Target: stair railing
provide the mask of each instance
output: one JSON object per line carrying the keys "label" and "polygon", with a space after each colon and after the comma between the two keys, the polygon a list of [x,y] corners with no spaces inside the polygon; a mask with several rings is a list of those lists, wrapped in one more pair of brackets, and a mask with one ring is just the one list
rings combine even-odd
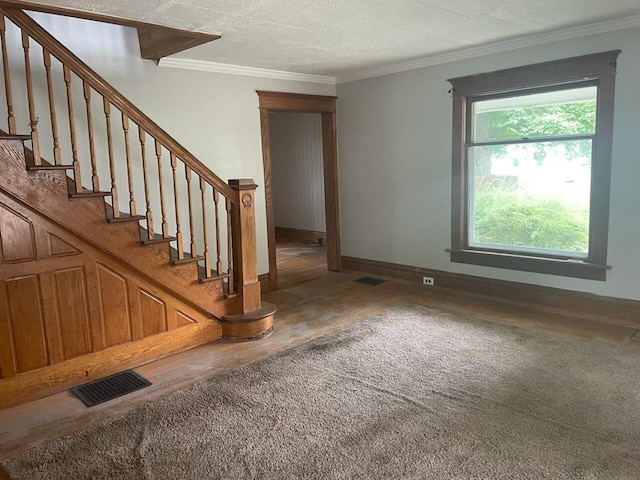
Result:
{"label": "stair railing", "polygon": [[[33,48],[41,48],[44,68],[54,166],[64,169],[56,102],[65,103],[72,163],[67,165],[75,180],[75,190],[71,196],[102,196],[111,198],[109,221],[120,221],[134,217],[146,223],[146,239],[142,231],[143,243],[172,242],[175,246],[174,263],[199,262],[200,282],[219,280],[226,281],[226,293],[239,299],[232,311],[249,312],[261,308],[260,288],[257,273],[254,195],[256,186],[252,180],[230,180],[228,185],[179,143],[23,11],[9,8],[0,8],[0,47],[2,55],[8,129],[10,135],[18,134],[12,84],[18,80],[11,75],[6,18],[20,29],[22,44],[30,134],[32,140],[33,162],[36,168],[43,165],[40,143],[42,132],[38,131],[39,118],[34,97],[32,74]],[[74,82],[80,81],[86,116],[86,130],[81,133],[88,138],[92,188],[85,190],[82,185],[82,167],[79,153],[74,96]],[[99,155],[107,158],[109,174],[109,189],[102,192],[94,126],[95,105],[94,94],[101,98],[107,152]],[[139,143],[145,203],[144,214],[139,215],[135,192],[134,151],[132,144]],[[65,95],[63,100],[56,98],[52,67],[55,61],[61,63]],[[125,171],[129,202],[122,202],[118,186],[118,171]],[[115,149],[114,116],[120,119],[122,145]],[[167,202],[167,178],[171,182],[173,202]],[[159,197],[160,216],[152,199],[152,189]],[[188,226],[183,223],[181,213],[187,210]],[[154,176],[150,168],[151,156],[155,157]],[[123,152],[124,159],[118,161],[116,150]],[[173,211],[169,222],[167,210],[171,207]],[[220,221],[220,209],[227,220]],[[189,232],[189,239],[184,238],[185,229]],[[124,203],[128,212],[121,213]],[[199,189],[199,195],[192,195],[195,189]],[[200,206],[192,197],[199,197]],[[210,243],[210,231],[215,238]]]}

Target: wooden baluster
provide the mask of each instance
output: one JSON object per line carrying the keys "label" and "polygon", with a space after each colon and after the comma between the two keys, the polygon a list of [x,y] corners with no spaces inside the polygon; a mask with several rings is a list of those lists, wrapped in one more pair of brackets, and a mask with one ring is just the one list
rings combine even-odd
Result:
{"label": "wooden baluster", "polygon": [[91,103],[91,86],[85,81],[83,81],[84,98],[85,100],[87,121],[90,153],[90,158],[92,170],[92,183],[93,191],[99,191],[99,180],[98,176],[96,158],[92,120]]}
{"label": "wooden baluster", "polygon": [[168,231],[168,225],[166,219],[165,197],[164,192],[164,188],[162,174],[162,144],[155,138],[155,148],[157,160],[158,167],[159,189],[161,206],[162,226],[162,234],[163,238],[167,238],[169,236]]}
{"label": "wooden baluster", "polygon": [[141,153],[143,172],[143,176],[146,207],[146,214],[148,237],[150,240],[154,238],[154,233],[152,216],[150,196],[148,178],[148,170],[146,156],[146,149],[145,145],[146,137],[146,132],[138,124],[139,139],[141,147]]}
{"label": "wooden baluster", "polygon": [[111,112],[111,104],[107,99],[103,97],[103,104],[106,124],[107,142],[109,162],[111,181],[112,207],[113,218],[120,218],[120,213],[119,202],[115,168],[113,146],[111,124],[110,120]]}
{"label": "wooden baluster", "polygon": [[234,291],[233,257],[232,236],[232,220],[231,220],[233,204],[229,198],[226,198],[227,226],[227,245],[228,265],[227,269],[228,277],[228,293],[233,295]]}
{"label": "wooden baluster", "polygon": [[206,212],[206,203],[205,198],[206,182],[201,176],[200,179],[201,200],[202,206],[202,218],[204,246],[204,257],[205,277],[207,278],[211,277],[210,253],[208,243],[208,234]]}
{"label": "wooden baluster", "polygon": [[55,165],[60,165],[62,164],[58,133],[57,121],[53,88],[53,84],[51,74],[51,56],[49,51],[45,48],[43,48],[43,55],[46,74],[47,87],[49,104],[51,124],[53,141],[53,147],[54,161]]}
{"label": "wooden baluster", "polygon": [[78,159],[78,155],[77,146],[75,126],[72,95],[71,84],[72,78],[70,69],[67,65],[63,65],[63,72],[66,88],[68,112],[69,118],[70,135],[73,163],[72,161],[74,176],[76,193],[80,193],[82,190],[82,180],[80,166]]}
{"label": "wooden baluster", "polygon": [[189,214],[190,240],[190,248],[191,256],[193,257],[197,256],[197,249],[195,240],[195,236],[194,221],[192,204],[191,183],[192,175],[191,168],[185,164],[185,175],[187,183],[188,210]]}
{"label": "wooden baluster", "polygon": [[17,133],[13,107],[12,92],[10,74],[10,70],[8,58],[5,33],[6,33],[5,19],[4,15],[0,15],[0,40],[2,55],[4,79],[6,99],[8,114],[8,129],[10,135],[14,135]]}
{"label": "wooden baluster", "polygon": [[136,203],[135,199],[133,179],[130,148],[129,133],[129,117],[122,112],[121,118],[124,135],[125,151],[128,181],[129,199],[129,207],[130,215],[133,216],[137,215]]}
{"label": "wooden baluster", "polygon": [[174,196],[174,200],[176,220],[176,230],[177,247],[178,251],[177,258],[180,260],[184,259],[184,251],[183,238],[181,228],[180,220],[179,201],[177,187],[177,179],[176,174],[177,160],[175,154],[172,152],[170,152],[170,158],[172,170],[173,186]]}
{"label": "wooden baluster", "polygon": [[35,165],[41,165],[41,159],[39,147],[39,140],[37,128],[38,119],[36,113],[35,108],[30,61],[29,50],[29,42],[30,38],[27,32],[23,30],[22,33],[22,43],[24,51],[24,55],[25,69],[28,103],[32,141],[32,147],[34,162]]}
{"label": "wooden baluster", "polygon": [[215,214],[215,224],[216,246],[216,253],[217,257],[216,262],[216,270],[218,276],[222,273],[221,248],[220,232],[219,219],[219,192],[213,186],[213,191]]}

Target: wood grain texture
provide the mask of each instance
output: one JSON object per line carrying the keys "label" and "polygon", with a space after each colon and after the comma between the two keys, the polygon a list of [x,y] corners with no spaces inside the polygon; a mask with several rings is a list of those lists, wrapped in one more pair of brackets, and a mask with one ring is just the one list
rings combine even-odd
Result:
{"label": "wood grain texture", "polygon": [[50,251],[52,256],[58,256],[73,255],[81,253],[74,247],[70,245],[63,240],[52,234],[48,235]]}
{"label": "wood grain texture", "polygon": [[157,25],[140,25],[135,28],[137,28],[141,57],[150,60],[157,60],[221,38],[220,35],[195,32],[174,29]]}
{"label": "wood grain texture", "polygon": [[126,369],[135,367],[158,358],[206,343],[220,339],[222,334],[220,325],[212,322],[205,322],[146,338],[137,342],[128,343],[51,366],[46,369],[40,369],[21,375],[0,380],[0,409],[65,390],[77,385],[101,378]]}
{"label": "wood grain texture", "polygon": [[260,283],[261,291],[263,294],[272,290],[271,285],[270,276],[269,272],[264,274],[259,274],[258,279]]}
{"label": "wood grain texture", "polygon": [[338,172],[336,117],[337,97],[265,91],[257,91],[259,101],[261,128],[267,223],[269,262],[270,267],[269,271],[272,289],[278,289],[275,229],[275,223],[273,207],[272,180],[272,168],[269,121],[269,112],[282,111],[316,113],[322,113],[323,162],[324,176],[324,188],[327,240],[327,265],[330,271],[340,271],[342,260],[340,242]]}
{"label": "wood grain texture", "polygon": [[640,328],[640,301],[610,297],[549,287],[505,281],[403,265],[345,256],[343,260],[344,271],[360,272],[409,281],[422,283],[422,276],[428,276],[434,278],[436,286],[427,288],[439,291],[465,292],[476,295],[483,295],[493,300],[522,306],[536,311],[569,316],[580,319],[633,328]]}
{"label": "wood grain texture", "polygon": [[190,325],[198,322],[196,322],[196,321],[184,313],[177,310],[176,309],[175,316],[175,327],[173,328],[172,329]]}
{"label": "wood grain texture", "polygon": [[30,261],[36,258],[36,251],[35,240],[32,223],[29,220],[13,211],[5,205],[0,202],[0,263],[10,263]]}
{"label": "wood grain texture", "polygon": [[37,276],[28,276],[11,279],[5,282],[6,293],[8,301],[8,314],[16,373],[22,373],[48,365],[48,360],[44,324],[44,317],[41,305],[41,293]]}
{"label": "wood grain texture", "polygon": [[[97,358],[106,363],[110,372],[135,365],[133,358],[144,361],[222,337],[221,323],[205,311],[179,300],[170,288],[159,286],[127,264],[97,248],[69,230],[39,214],[29,207],[0,191],[0,204],[30,223],[29,236],[34,236],[37,256],[32,261],[2,264],[0,275],[0,407],[49,394],[71,384],[76,384],[86,380],[84,372],[93,369],[104,371],[102,365],[92,363]],[[163,336],[168,329],[183,331],[174,340],[179,343],[169,343]],[[75,254],[51,255],[63,247]],[[99,356],[106,352],[114,352],[115,357]],[[52,238],[61,246],[51,248]],[[148,348],[150,352],[137,352],[142,348]],[[0,228],[0,236],[7,233]]]}
{"label": "wood grain texture", "polygon": [[536,311],[495,301],[488,297],[468,294],[458,291],[442,289],[429,290],[420,284],[395,279],[375,287],[354,282],[361,274],[338,273],[326,271],[325,250],[298,246],[278,246],[287,254],[279,255],[281,288],[266,295],[264,299],[279,305],[274,320],[274,333],[262,341],[249,344],[223,341],[201,346],[139,367],[136,371],[154,383],[146,389],[111,401],[103,408],[88,409],[74,397],[64,392],[23,405],[0,411],[0,459],[17,454],[34,446],[87,428],[100,422],[118,417],[128,411],[221,373],[291,348],[350,325],[360,319],[406,302],[412,302],[465,317],[546,332],[550,335],[574,335],[609,342],[613,348],[639,348],[640,341],[632,342],[638,330]]}
{"label": "wood grain texture", "polygon": [[62,345],[65,359],[70,359],[94,351],[91,339],[92,334],[91,330],[88,301],[86,291],[87,285],[85,273],[81,266],[53,272],[54,281],[56,308],[57,308]]}
{"label": "wood grain texture", "polygon": [[202,308],[219,317],[227,313],[229,307],[224,299],[221,282],[199,284],[197,267],[193,265],[185,265],[175,268],[171,266],[168,245],[152,245],[139,248],[140,235],[137,223],[131,222],[106,224],[105,219],[104,199],[96,198],[69,201],[68,195],[67,178],[63,172],[47,171],[28,173],[25,168],[24,150],[19,140],[2,140],[0,144],[0,160],[4,166],[3,174],[0,178],[0,193],[5,192],[25,204],[29,204],[30,211],[35,211],[59,225],[74,232],[95,247],[127,264],[159,286],[170,285],[176,296],[182,301],[190,302],[194,307]]}
{"label": "wood grain texture", "polygon": [[321,113],[336,113],[336,107],[337,97],[333,96],[298,94],[283,92],[266,91],[258,90],[257,93],[259,97],[259,108],[271,111],[279,111]]}
{"label": "wood grain texture", "polygon": [[71,9],[67,7],[14,0],[4,0],[0,2],[0,7],[15,8],[71,17],[136,28],[140,45],[141,57],[145,59],[155,60],[219,39],[220,35],[189,31],[140,21],[82,10]]}
{"label": "wood grain texture", "polygon": [[128,288],[127,279],[123,276],[101,264],[97,264],[97,273],[98,289],[100,296],[100,312],[102,324],[102,328],[105,334],[105,345],[108,347],[121,344],[132,340],[132,330],[130,304],[128,296]]}
{"label": "wood grain texture", "polygon": [[261,308],[247,313],[236,314],[232,314],[225,316],[222,328],[223,338],[233,341],[243,341],[258,340],[267,336],[273,332],[274,316],[276,312],[276,307],[268,302],[262,302]]}
{"label": "wood grain texture", "polygon": [[274,210],[272,184],[272,171],[271,144],[269,114],[269,110],[265,108],[260,108],[261,136],[263,163],[264,183],[267,226],[267,233],[269,260],[269,271],[271,288],[278,289],[278,281],[276,251],[275,217]]}
{"label": "wood grain texture", "polygon": [[327,238],[327,233],[323,232],[304,230],[280,227],[276,227],[275,230],[276,240],[292,240],[302,242],[317,243],[319,238],[326,242]]}
{"label": "wood grain texture", "polygon": [[255,192],[257,185],[250,179],[237,179],[228,181],[231,186],[237,193],[237,201],[232,210],[232,225],[234,264],[234,282],[236,283],[240,301],[240,314],[259,310],[261,306],[261,294],[257,268],[256,228],[255,215]]}
{"label": "wood grain texture", "polygon": [[122,112],[131,120],[155,139],[159,140],[167,149],[175,154],[210,184],[214,186],[225,196],[229,198],[234,197],[231,188],[185,148],[99,75],[22,11],[8,8],[0,8],[0,12],[25,31],[29,33],[29,36],[62,62],[66,70],[71,70],[94,90]]}
{"label": "wood grain texture", "polygon": [[327,236],[327,266],[330,271],[341,271],[341,265],[340,229],[339,208],[337,141],[336,112],[331,112],[322,114],[323,157],[324,169],[325,201],[326,224]]}
{"label": "wood grain texture", "polygon": [[148,337],[154,335],[167,331],[167,319],[166,306],[165,302],[141,288],[139,292],[140,304],[140,320],[143,326],[143,333],[144,337]]}

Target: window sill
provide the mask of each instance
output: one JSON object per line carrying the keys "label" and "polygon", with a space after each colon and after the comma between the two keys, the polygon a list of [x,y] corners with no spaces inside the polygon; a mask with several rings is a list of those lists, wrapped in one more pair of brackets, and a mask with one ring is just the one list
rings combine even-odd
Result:
{"label": "window sill", "polygon": [[584,261],[538,257],[481,250],[446,249],[450,254],[452,262],[478,265],[499,268],[547,274],[601,281],[606,281],[606,273],[610,266],[591,263]]}

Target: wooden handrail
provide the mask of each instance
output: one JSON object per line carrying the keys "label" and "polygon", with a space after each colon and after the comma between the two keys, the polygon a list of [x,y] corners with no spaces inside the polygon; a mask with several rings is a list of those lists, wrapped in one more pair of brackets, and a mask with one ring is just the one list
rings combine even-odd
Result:
{"label": "wooden handrail", "polygon": [[134,105],[128,99],[109,84],[98,74],[27,15],[23,11],[10,8],[0,8],[0,14],[3,14],[26,32],[52,55],[69,68],[96,91],[124,113],[134,122],[157,140],[166,148],[172,152],[203,179],[234,204],[238,203],[236,192],[225,182],[217,176],[184,147]]}

